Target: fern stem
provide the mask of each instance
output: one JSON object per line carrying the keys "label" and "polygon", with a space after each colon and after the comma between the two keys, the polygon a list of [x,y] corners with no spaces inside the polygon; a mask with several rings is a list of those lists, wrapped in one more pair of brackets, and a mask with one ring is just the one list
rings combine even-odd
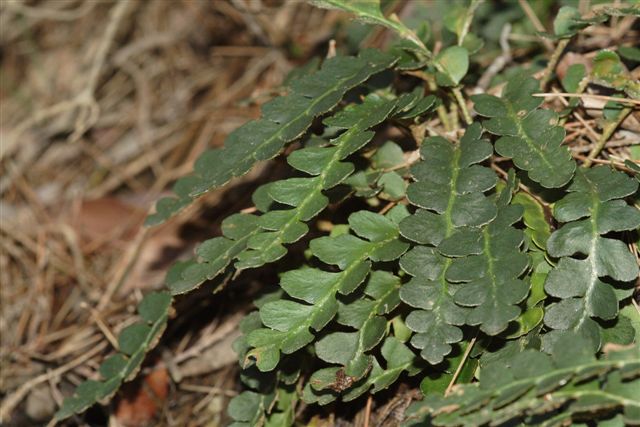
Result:
{"label": "fern stem", "polygon": [[467,108],[466,103],[462,94],[460,87],[453,87],[452,91],[457,102],[460,107],[462,114],[464,120],[467,125],[472,125],[473,121],[469,112]]}
{"label": "fern stem", "polygon": [[546,67],[542,76],[540,85],[542,91],[544,91],[549,82],[557,64],[564,50],[568,44],[570,39],[561,39],[553,52],[551,57]]}
{"label": "fern stem", "polygon": [[606,123],[603,128],[603,132],[597,141],[595,145],[588,155],[584,162],[582,166],[586,168],[591,166],[594,160],[599,154],[603,149],[606,143],[612,135],[613,133],[631,111],[631,107],[627,107],[622,109],[616,120],[612,121]]}
{"label": "fern stem", "polygon": [[465,18],[461,32],[458,41],[458,46],[462,46],[465,38],[469,31],[476,10],[484,0],[472,0],[468,8],[466,13]]}

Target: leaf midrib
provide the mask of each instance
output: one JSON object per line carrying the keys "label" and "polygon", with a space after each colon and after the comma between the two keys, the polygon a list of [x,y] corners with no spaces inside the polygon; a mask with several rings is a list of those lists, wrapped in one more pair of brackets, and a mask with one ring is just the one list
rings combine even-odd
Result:
{"label": "leaf midrib", "polygon": [[[619,369],[631,364],[638,363],[639,359],[631,359],[627,360],[596,360],[590,363],[552,370],[538,376],[535,376],[509,382],[503,386],[490,390],[490,399],[501,394],[503,390],[517,386],[531,383],[531,387],[535,387],[548,378],[565,374],[577,375],[579,370],[586,370],[593,367],[599,367],[608,368],[607,373],[614,369]],[[559,385],[554,391],[542,394],[559,394],[561,388],[571,384],[571,381],[567,380],[563,385]]]}
{"label": "leaf midrib", "polygon": [[361,263],[367,260],[374,251],[397,239],[397,235],[390,238],[376,242],[370,242],[369,250],[363,251],[360,257],[356,259],[345,269],[340,272],[333,286],[329,288],[328,292],[313,304],[314,309],[305,322],[300,324],[296,327],[285,332],[285,340],[288,336],[297,334],[301,331],[305,329],[309,330],[318,313],[323,309],[325,304],[338,293],[344,279]]}
{"label": "leaf midrib", "polygon": [[[553,173],[554,167],[549,161],[546,156],[545,153],[536,143],[525,131],[522,125],[522,122],[520,118],[514,110],[511,103],[507,103],[506,107],[508,111],[509,116],[515,121],[516,127],[518,131],[518,135],[527,145],[530,148],[534,151],[543,162],[546,167]],[[527,115],[531,114],[530,111]]]}
{"label": "leaf midrib", "polygon": [[[259,249],[253,249],[262,252],[267,252],[274,247],[278,245],[283,245],[282,237],[288,229],[298,222],[303,222],[301,219],[301,213],[306,206],[312,201],[315,196],[322,193],[327,175],[333,166],[343,160],[341,148],[345,145],[340,145],[336,150],[324,169],[319,175],[306,178],[312,179],[317,181],[315,185],[299,205],[292,208],[296,212],[280,229],[276,231],[277,235],[266,247]],[[346,142],[342,142],[345,144],[355,135],[366,130],[360,128],[358,123],[338,138],[345,136]]]}

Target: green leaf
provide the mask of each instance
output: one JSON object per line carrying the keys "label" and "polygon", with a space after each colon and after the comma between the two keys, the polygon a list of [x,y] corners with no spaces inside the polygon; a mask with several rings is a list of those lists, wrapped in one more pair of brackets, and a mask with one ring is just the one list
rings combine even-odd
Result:
{"label": "green leaf", "polygon": [[640,211],[619,199],[634,193],[639,183],[620,172],[616,172],[605,165],[578,172],[568,190],[569,194],[555,204],[554,215],[558,221],[566,223],[549,238],[547,246],[548,253],[555,257],[562,257],[555,268],[549,274],[544,287],[547,293],[562,300],[549,307],[545,316],[545,324],[552,329],[578,331],[591,338],[594,348],[600,348],[600,327],[591,318],[607,320],[615,318],[618,313],[618,296],[608,280],[602,280],[605,276],[614,281],[630,281],[638,278],[638,266],[634,257],[622,241],[600,235],[614,231],[634,230],[640,227]]}
{"label": "green leaf", "polygon": [[227,410],[229,415],[236,421],[236,426],[240,420],[246,426],[256,425],[263,421],[265,413],[270,406],[275,396],[273,395],[262,395],[252,391],[245,391],[232,399]]}
{"label": "green leaf", "polygon": [[544,290],[544,284],[551,268],[550,264],[546,260],[543,252],[530,247],[529,255],[533,266],[530,277],[530,293],[525,302],[525,309],[520,316],[516,319],[517,325],[517,329],[508,336],[508,338],[517,338],[529,333],[543,321],[544,311],[543,302],[547,296]]}
{"label": "green leaf", "polygon": [[166,325],[172,300],[170,294],[159,292],[155,292],[147,295],[139,304],[138,311],[144,322],[132,324],[122,331],[118,339],[121,352],[106,359],[100,367],[99,371],[102,377],[101,381],[86,380],[77,387],[73,395],[65,399],[61,407],[55,415],[55,420],[62,420],[71,416],[75,413],[79,414],[98,402],[105,403],[111,399],[122,383],[133,379],[144,359],[145,354],[155,346]]}
{"label": "green leaf", "polygon": [[235,267],[239,269],[255,268],[277,260],[286,254],[285,244],[294,243],[308,232],[308,226],[304,223],[314,217],[327,206],[329,199],[322,193],[345,181],[354,171],[353,164],[343,160],[365,145],[373,138],[374,132],[367,130],[384,121],[396,107],[396,101],[383,99],[375,95],[369,95],[359,104],[352,105],[325,120],[325,125],[346,130],[330,142],[329,146],[304,148],[293,152],[288,159],[290,166],[314,176],[307,178],[292,178],[271,183],[267,190],[268,195],[274,202],[293,207],[289,209],[269,210],[257,220],[262,230],[249,238],[246,250],[239,254]]}
{"label": "green leaf", "polygon": [[371,369],[367,376],[356,383],[351,377],[346,377],[342,368],[328,368],[317,371],[311,376],[308,389],[302,398],[308,403],[318,403],[324,405],[336,399],[339,393],[343,393],[342,400],[346,402],[353,400],[370,390],[374,394],[387,388],[395,382],[404,371],[413,376],[422,370],[418,359],[411,350],[395,337],[389,336],[381,347],[381,353],[386,363],[386,368],[383,368],[377,358],[372,357]]}
{"label": "green leaf", "polygon": [[447,48],[436,56],[435,61],[439,71],[436,76],[437,83],[442,86],[454,86],[458,85],[467,72],[469,67],[469,55],[466,49],[460,46],[452,46]]}
{"label": "green leaf", "polygon": [[457,147],[439,137],[426,139],[421,146],[421,161],[411,169],[415,182],[409,186],[408,197],[411,203],[421,208],[401,222],[400,231],[404,237],[420,244],[428,244],[434,248],[416,246],[401,259],[400,265],[413,279],[401,288],[400,297],[407,304],[418,309],[410,313],[406,321],[407,326],[417,333],[411,340],[412,345],[422,350],[420,355],[431,364],[439,364],[451,350],[451,344],[458,342],[463,338],[459,326],[465,323],[468,310],[455,304],[452,295],[455,289],[447,279],[447,272],[453,261],[448,255],[463,256],[481,252],[479,227],[488,223],[496,217],[496,205],[482,193],[493,188],[498,180],[490,169],[477,165],[491,155],[491,145],[481,138],[482,129],[478,124],[470,126]]}
{"label": "green leaf", "polygon": [[347,91],[357,86],[372,76],[392,66],[397,58],[374,50],[363,50],[358,57],[347,57],[339,56],[326,60],[321,69],[315,73],[304,76],[290,83],[290,94],[265,103],[262,108],[262,118],[247,123],[230,134],[227,139],[223,148],[206,151],[196,162],[194,174],[178,180],[173,187],[177,197],[165,198],[158,201],[155,213],[147,218],[146,225],[159,224],[189,205],[194,198],[223,185],[233,178],[246,174],[256,162],[270,159],[277,155],[284,145],[300,137],[311,124],[314,118],[325,113],[335,107]]}
{"label": "green leaf", "polygon": [[[254,268],[280,259],[287,251],[284,245],[296,242],[309,231],[306,223],[327,206],[328,199],[324,192],[345,181],[354,170],[353,164],[343,160],[369,142],[374,134],[366,129],[381,123],[395,109],[396,101],[383,99],[375,95],[370,95],[360,104],[352,105],[326,120],[326,125],[347,130],[325,145],[305,148],[293,152],[288,158],[289,165],[312,176],[305,178],[292,178],[270,183],[257,190],[255,199],[266,212],[262,215],[235,214],[224,220],[222,226],[223,236],[205,241],[196,251],[196,260],[178,263],[168,272],[167,283],[173,294],[179,294],[191,291],[204,282],[221,274],[237,258],[234,268],[241,269]],[[269,210],[274,201],[286,207],[281,209]]]}
{"label": "green leaf", "polygon": [[546,249],[546,243],[551,233],[551,229],[545,217],[545,214],[542,205],[538,201],[528,194],[523,192],[520,192],[513,197],[513,204],[521,205],[524,209],[523,220],[527,228],[526,228],[525,232],[538,247],[542,249]]}
{"label": "green leaf", "polygon": [[279,360],[279,352],[290,354],[313,341],[314,337],[311,329],[318,333],[332,320],[338,311],[339,305],[336,297],[338,293],[345,295],[350,294],[364,282],[371,269],[371,261],[390,261],[398,258],[407,250],[408,244],[399,240],[398,226],[390,218],[367,211],[353,213],[349,218],[350,228],[360,237],[350,234],[344,234],[333,237],[323,237],[312,240],[310,246],[312,254],[324,263],[337,266],[341,272],[330,272],[315,268],[305,268],[288,272],[283,275],[281,285],[288,295],[311,305],[289,300],[279,300],[265,303],[260,309],[260,315],[265,328],[254,330],[247,336],[247,342],[254,348],[246,355],[245,366],[254,361],[261,371],[269,371],[275,368]]}
{"label": "green leaf", "polygon": [[255,215],[243,214],[234,214],[222,221],[222,236],[207,240],[196,249],[197,259],[186,261],[180,261],[173,265],[167,275],[166,282],[169,289],[173,295],[190,292],[207,280],[211,280],[222,273],[238,255],[246,249],[249,239],[259,232],[258,219]]}
{"label": "green leaf", "polygon": [[617,51],[620,56],[626,59],[631,61],[640,62],[640,48],[635,47],[631,46],[619,46]]}
{"label": "green leaf", "polygon": [[381,271],[373,271],[364,290],[365,297],[356,298],[348,303],[339,302],[337,322],[341,324],[356,329],[356,332],[334,332],[320,339],[316,344],[316,352],[319,358],[330,363],[337,363],[343,366],[345,375],[355,382],[367,374],[371,366],[372,358],[368,353],[377,346],[387,333],[387,322],[383,315],[393,310],[400,303],[398,292],[400,285],[400,280],[390,273]]}
{"label": "green leaf", "polygon": [[482,124],[490,132],[501,137],[495,143],[495,149],[500,155],[511,158],[517,167],[526,171],[532,180],[547,188],[559,188],[568,183],[573,176],[576,166],[567,149],[561,145],[565,135],[564,127],[557,126],[558,116],[555,112],[536,108],[542,103],[542,99],[531,96],[539,89],[538,81],[523,74],[517,74],[509,80],[501,98],[485,94],[472,96],[476,110],[480,115],[492,118]]}
{"label": "green leaf", "polygon": [[558,12],[554,21],[554,32],[557,37],[562,38],[569,38],[578,33],[582,29],[594,24],[604,22],[608,17],[601,15],[597,15],[593,18],[589,19],[583,19],[579,11],[575,7],[569,6],[562,6]]}

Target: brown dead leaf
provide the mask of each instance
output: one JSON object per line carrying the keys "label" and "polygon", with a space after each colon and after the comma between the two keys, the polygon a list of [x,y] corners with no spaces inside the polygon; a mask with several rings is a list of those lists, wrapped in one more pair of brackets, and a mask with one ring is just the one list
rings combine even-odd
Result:
{"label": "brown dead leaf", "polygon": [[142,427],[150,425],[157,416],[165,402],[168,394],[169,376],[167,369],[163,367],[154,369],[144,377],[141,384],[137,382],[130,383],[123,388],[123,398],[118,402],[115,415],[119,423],[126,427]]}
{"label": "brown dead leaf", "polygon": [[143,223],[146,213],[143,209],[114,197],[105,197],[97,199],[82,201],[72,221],[72,225],[79,234],[83,250],[93,251],[106,243],[113,243],[118,240],[123,241],[131,240]]}

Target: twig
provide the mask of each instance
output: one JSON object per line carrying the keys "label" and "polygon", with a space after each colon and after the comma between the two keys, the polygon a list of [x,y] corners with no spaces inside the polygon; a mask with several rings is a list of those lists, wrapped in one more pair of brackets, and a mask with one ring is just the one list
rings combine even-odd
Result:
{"label": "twig", "polygon": [[594,160],[602,150],[609,139],[613,133],[631,111],[631,107],[626,107],[620,111],[616,120],[608,122],[603,126],[603,132],[593,148],[590,152],[587,157],[583,163],[582,167],[590,167]]}
{"label": "twig", "polygon": [[446,397],[450,393],[470,353],[477,339],[476,335],[469,343],[466,348],[462,358],[456,369],[452,378],[444,394]]}
{"label": "twig", "polygon": [[79,18],[85,15],[93,9],[98,3],[97,1],[90,1],[82,2],[77,8],[65,10],[61,10],[50,8],[46,8],[34,7],[23,4],[23,2],[14,0],[5,2],[3,4],[7,9],[15,13],[23,15],[28,18],[37,20],[46,19],[61,21],[71,21]]}
{"label": "twig", "polygon": [[30,127],[40,122],[67,111],[81,109],[75,124],[73,133],[69,140],[76,140],[98,120],[99,108],[94,96],[99,77],[116,34],[124,17],[131,7],[138,4],[135,0],[120,0],[112,9],[109,20],[97,49],[89,71],[86,85],[74,98],[62,101],[37,112],[16,126],[6,147],[0,150],[0,159],[6,155],[18,145],[20,136]]}
{"label": "twig", "polygon": [[600,100],[607,101],[611,101],[619,103],[624,103],[631,104],[635,106],[640,106],[640,100],[631,99],[627,98],[621,98],[609,96],[592,94],[578,93],[574,93],[556,92],[548,93],[536,93],[532,95],[535,97],[551,97],[549,98],[562,97],[587,98]]}
{"label": "twig", "polygon": [[[604,148],[618,148],[632,146],[640,145],[640,140],[624,139],[616,141],[610,141],[605,144]],[[571,151],[578,153],[586,153],[592,150],[589,146],[582,146],[580,147],[569,147]]]}
{"label": "twig", "polygon": [[102,296],[96,308],[100,312],[106,308],[113,296],[124,283],[129,273],[137,261],[142,248],[150,233],[150,229],[147,227],[143,227],[138,232],[136,236],[121,258],[119,262],[114,268],[115,272],[113,277]]}
{"label": "twig", "polygon": [[[623,163],[619,161],[615,161],[611,159],[602,159],[594,158],[591,162],[598,164],[608,165],[617,169],[618,170],[623,171],[627,173],[635,173],[635,171],[629,168]],[[586,161],[587,157],[576,153],[572,153],[572,157],[573,157],[582,161]]]}
{"label": "twig", "polygon": [[103,350],[108,343],[102,342],[77,358],[66,364],[49,372],[40,375],[28,381],[21,386],[14,392],[4,399],[0,408],[0,422],[6,421],[13,410],[26,396],[32,388],[51,379],[56,377],[82,364],[89,359]]}
{"label": "twig", "polygon": [[365,416],[364,421],[364,426],[362,427],[369,427],[370,421],[371,412],[372,404],[372,395],[369,395],[366,404],[364,416]]}

